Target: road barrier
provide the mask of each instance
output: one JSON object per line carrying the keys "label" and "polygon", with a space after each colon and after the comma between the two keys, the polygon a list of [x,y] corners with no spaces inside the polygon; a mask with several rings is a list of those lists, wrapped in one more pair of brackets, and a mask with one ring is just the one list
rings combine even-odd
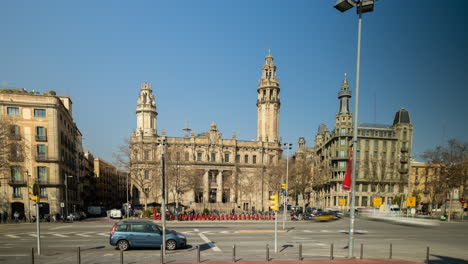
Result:
{"label": "road barrier", "polygon": [[[168,215],[166,218],[167,221],[176,221],[174,220],[181,221],[235,221],[239,220],[248,221],[273,220],[274,220],[274,214],[241,214],[237,215],[227,214],[212,214],[206,215],[204,214],[200,215],[201,214],[191,215],[193,214],[185,215],[181,214],[176,217],[173,215]],[[158,214],[152,217],[155,220],[161,220],[161,216],[162,215]]]}
{"label": "road barrier", "polygon": [[[266,244],[265,249],[265,261],[269,262],[276,259],[270,257],[270,253],[269,246],[270,245]],[[196,245],[196,262],[201,263],[201,245]],[[298,246],[298,261],[304,261],[303,254],[303,248],[301,242]],[[424,263],[429,264],[430,262],[430,248],[426,246],[426,251]],[[334,253],[334,245],[332,242],[330,245],[330,253],[329,260],[335,260]],[[237,262],[236,255],[236,245],[233,245],[232,250],[232,262]],[[40,259],[40,256],[35,256],[34,252],[34,248],[32,248],[31,253],[31,263],[34,264],[36,259]],[[77,263],[80,264],[81,262],[81,248],[77,246]],[[389,246],[389,259],[393,259],[393,252],[392,243]],[[120,250],[120,264],[124,264],[124,251]],[[365,245],[361,244],[360,251],[360,259],[363,259],[363,254],[364,246]],[[166,263],[163,255],[161,250],[160,259],[160,263],[162,264]],[[394,260],[394,262],[386,262],[382,260],[382,263],[398,263],[398,260]],[[424,262],[411,262],[414,263],[422,263]]]}

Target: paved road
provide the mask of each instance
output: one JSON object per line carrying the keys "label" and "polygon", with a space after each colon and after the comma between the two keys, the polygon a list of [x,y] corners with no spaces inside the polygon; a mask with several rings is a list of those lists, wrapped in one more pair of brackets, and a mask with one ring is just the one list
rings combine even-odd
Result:
{"label": "paved road", "polygon": [[[185,249],[169,252],[166,258],[170,262],[196,261],[196,246],[201,245],[201,260],[232,260],[232,246],[236,244],[237,260],[265,260],[266,244],[270,244],[270,257],[274,259],[297,259],[299,244],[303,245],[303,257],[307,259],[329,258],[330,254],[330,244],[334,243],[334,255],[337,259],[346,257],[348,218],[331,222],[293,221],[287,222],[287,230],[282,230],[279,223],[278,246],[278,253],[274,253],[274,222],[238,222],[198,222],[168,222],[168,228],[187,234],[189,246]],[[396,225],[360,219],[356,221],[355,256],[359,257],[360,243],[364,244],[364,258],[388,258],[390,242],[393,248],[392,258],[419,261],[425,260],[426,246],[430,246],[432,263],[468,263],[462,260],[467,258],[466,249],[468,242],[468,223],[444,223],[440,226],[427,228]],[[39,263],[77,263],[77,247],[81,247],[81,255],[82,263],[120,263],[120,252],[109,245],[108,238],[113,222],[105,219],[91,221],[68,223],[41,223],[42,252]],[[0,226],[0,263],[30,263],[31,248],[36,246],[35,224],[8,224]],[[156,263],[160,261],[160,249],[139,249],[125,252],[125,263]]]}

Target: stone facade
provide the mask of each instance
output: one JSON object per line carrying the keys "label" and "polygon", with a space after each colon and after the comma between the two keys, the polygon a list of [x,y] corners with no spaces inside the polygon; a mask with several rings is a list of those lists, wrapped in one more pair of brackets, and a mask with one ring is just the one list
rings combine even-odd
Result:
{"label": "stone facade", "polygon": [[273,56],[267,55],[262,70],[262,74],[258,87],[257,109],[258,121],[257,141],[238,140],[234,132],[229,140],[224,138],[214,122],[208,131],[198,134],[188,129],[186,137],[168,137],[163,130],[160,136],[156,132],[156,106],[150,85],[146,83],[142,85],[137,103],[137,128],[131,137],[131,165],[130,172],[133,204],[147,204],[156,205],[161,202],[161,155],[164,149],[166,164],[167,202],[185,205],[197,210],[208,209],[228,212],[234,211],[268,210],[270,189],[265,175],[268,167],[278,163],[282,153],[281,144],[279,140],[279,113],[280,107],[279,90],[279,82],[276,78],[276,67],[273,62]]}
{"label": "stone facade", "polygon": [[[357,169],[356,190],[356,207],[372,207],[374,197],[382,197],[384,203],[390,203],[394,196],[407,193],[408,170],[412,144],[413,126],[410,122],[408,110],[401,109],[396,113],[393,125],[367,124],[359,123],[356,165]],[[323,123],[319,128],[315,138],[315,146],[306,153],[313,161],[313,172],[312,193],[310,202],[311,206],[326,208],[349,208],[349,192],[342,190],[342,182],[347,166],[351,149],[353,132],[352,114],[349,110],[349,101],[351,97],[348,81],[345,77],[338,95],[340,105],[339,110],[335,117],[335,127],[331,132]],[[346,205],[340,207],[338,199],[346,199]]]}
{"label": "stone facade", "polygon": [[8,163],[3,164],[2,177],[7,184],[2,184],[0,188],[1,209],[10,213],[17,211],[25,218],[35,215],[34,204],[29,198],[28,184],[39,183],[42,188],[40,198],[42,203],[41,214],[50,214],[61,213],[60,202],[65,203],[65,187],[64,180],[66,175],[73,176],[68,178],[68,203],[70,210],[77,209],[82,206],[80,201],[78,185],[80,174],[79,168],[80,166],[81,134],[72,117],[72,102],[70,98],[46,94],[30,93],[23,90],[4,89],[0,94],[0,113],[3,123],[10,127],[8,137],[11,144],[16,146],[8,158]]}

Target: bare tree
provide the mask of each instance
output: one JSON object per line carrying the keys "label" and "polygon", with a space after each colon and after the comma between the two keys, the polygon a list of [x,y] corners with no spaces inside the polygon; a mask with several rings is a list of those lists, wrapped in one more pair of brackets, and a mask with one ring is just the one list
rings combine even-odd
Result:
{"label": "bare tree", "polygon": [[289,175],[292,176],[289,181],[290,185],[290,189],[294,190],[294,196],[296,200],[296,204],[298,201],[298,195],[302,195],[308,199],[306,191],[310,188],[308,188],[311,181],[312,173],[311,164],[308,160],[304,159],[293,159],[293,162],[290,167],[292,168]]}
{"label": "bare tree", "polygon": [[428,150],[422,154],[422,158],[428,162],[431,168],[435,170],[432,178],[429,182],[429,195],[432,199],[432,203],[438,206],[445,202],[447,198],[452,199],[452,197],[449,197],[453,190],[453,189],[458,188],[463,193],[466,188],[468,177],[467,175],[468,171],[468,143],[464,142],[460,142],[454,139],[450,139],[447,143],[447,146],[438,146],[431,150]]}
{"label": "bare tree", "polygon": [[180,200],[183,194],[190,190],[192,186],[188,176],[195,176],[190,174],[190,169],[188,165],[184,161],[185,153],[183,147],[178,145],[173,145],[168,147],[166,154],[166,173],[167,185],[170,193],[171,193],[178,209]]}
{"label": "bare tree", "polygon": [[135,186],[139,191],[139,192],[144,194],[144,200],[145,210],[147,210],[148,199],[149,199],[152,191],[155,190],[159,182],[157,175],[158,175],[158,169],[157,162],[153,160],[150,154],[149,154],[151,150],[145,148],[144,143],[140,142],[132,142],[128,139],[125,139],[123,144],[118,149],[117,153],[114,153],[114,164],[120,169],[129,172],[130,184],[131,186]]}

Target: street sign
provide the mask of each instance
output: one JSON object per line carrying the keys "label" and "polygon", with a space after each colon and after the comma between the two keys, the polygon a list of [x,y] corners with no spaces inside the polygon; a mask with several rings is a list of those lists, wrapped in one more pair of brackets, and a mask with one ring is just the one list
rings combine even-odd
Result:
{"label": "street sign", "polygon": [[342,206],[346,205],[346,199],[339,199],[339,205],[344,205]]}
{"label": "street sign", "polygon": [[64,203],[62,201],[60,204],[61,209],[62,208],[64,208]]}
{"label": "street sign", "polygon": [[374,206],[381,206],[382,204],[382,198],[380,197],[375,197],[377,198],[373,198],[373,202]]}
{"label": "street sign", "polygon": [[416,197],[412,196],[413,197],[408,197],[407,200],[407,207],[415,207],[416,205]]}

